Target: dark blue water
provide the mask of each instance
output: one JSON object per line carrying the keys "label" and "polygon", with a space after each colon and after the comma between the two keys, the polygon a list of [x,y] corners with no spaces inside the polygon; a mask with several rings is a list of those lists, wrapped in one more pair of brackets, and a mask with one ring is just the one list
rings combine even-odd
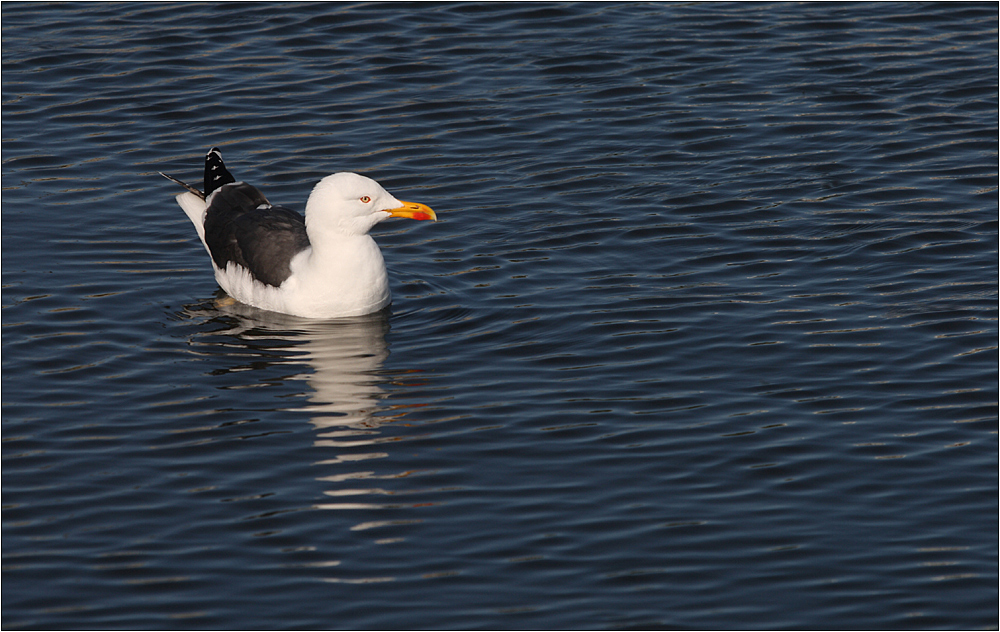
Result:
{"label": "dark blue water", "polygon": [[[399,628],[996,629],[998,606],[998,67],[997,4],[87,4],[3,4],[3,628]],[[316,323],[225,304],[207,257],[159,170],[197,183],[204,151],[220,145],[233,174],[258,186],[271,201],[300,209],[315,180],[346,169],[372,176],[399,197],[429,204],[441,222],[385,222],[374,231],[387,260],[395,299],[390,311],[364,318]]]}

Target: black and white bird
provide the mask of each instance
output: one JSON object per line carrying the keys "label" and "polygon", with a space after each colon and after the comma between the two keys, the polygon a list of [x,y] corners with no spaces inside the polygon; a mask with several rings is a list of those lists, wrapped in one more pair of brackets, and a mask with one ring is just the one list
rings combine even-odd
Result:
{"label": "black and white bird", "polygon": [[305,218],[293,210],[271,204],[256,187],[236,180],[225,167],[219,148],[212,148],[205,157],[204,192],[165,174],[160,174],[188,190],[176,196],[177,202],[191,220],[212,261],[217,282],[233,299],[259,308],[309,318],[332,318],[362,315],[380,310],[391,302],[387,273],[381,251],[368,232],[374,225],[393,216],[421,220],[437,220],[435,212],[423,204],[399,201],[373,180],[355,173],[341,172],[326,177],[315,186],[305,205]]}

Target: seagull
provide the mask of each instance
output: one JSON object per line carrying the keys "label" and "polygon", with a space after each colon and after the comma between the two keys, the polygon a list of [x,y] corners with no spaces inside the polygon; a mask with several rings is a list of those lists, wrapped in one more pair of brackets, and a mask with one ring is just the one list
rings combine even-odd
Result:
{"label": "seagull", "polygon": [[228,295],[237,301],[262,309],[309,318],[325,319],[363,315],[381,310],[391,302],[387,272],[380,249],[368,232],[375,224],[392,217],[437,221],[436,213],[424,204],[399,201],[371,178],[346,171],[327,176],[314,187],[305,205],[305,217],[290,209],[271,204],[255,186],[236,180],[225,167],[219,148],[212,148],[205,157],[204,192],[169,175],[159,174],[187,189],[174,198],[192,222],[211,260],[217,282]]}

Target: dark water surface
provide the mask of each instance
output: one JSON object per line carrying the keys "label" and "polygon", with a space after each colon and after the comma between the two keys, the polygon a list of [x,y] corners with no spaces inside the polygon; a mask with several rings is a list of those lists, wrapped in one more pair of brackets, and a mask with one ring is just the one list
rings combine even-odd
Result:
{"label": "dark water surface", "polygon": [[[3,628],[996,628],[998,603],[997,4],[19,4],[3,4]],[[375,229],[392,277],[395,304],[383,314],[326,323],[287,318],[222,303],[205,253],[158,170],[198,182],[203,153],[218,144],[236,176],[259,186],[272,201],[301,209],[312,184],[327,173],[348,169],[374,177],[398,196],[433,206],[440,223],[389,221]]]}

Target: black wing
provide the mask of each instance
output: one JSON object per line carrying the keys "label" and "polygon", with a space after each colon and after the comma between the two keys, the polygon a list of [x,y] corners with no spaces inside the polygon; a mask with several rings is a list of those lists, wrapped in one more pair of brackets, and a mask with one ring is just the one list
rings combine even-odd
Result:
{"label": "black wing", "polygon": [[310,245],[303,216],[289,209],[271,205],[255,187],[244,183],[224,185],[216,191],[205,217],[205,240],[216,266],[224,270],[230,261],[246,268],[255,279],[267,285],[278,287],[291,275],[290,262],[293,257]]}
{"label": "black wing", "polygon": [[214,191],[227,184],[234,183],[235,179],[227,170],[222,159],[220,150],[214,146],[206,155],[204,177],[204,192],[198,190],[194,187],[169,175],[159,172],[164,177],[183,187],[200,198],[205,199]]}
{"label": "black wing", "polygon": [[235,179],[227,170],[222,159],[221,152],[217,147],[213,147],[207,152],[205,161],[204,184],[204,197],[206,198],[214,191],[227,184],[235,182]]}

